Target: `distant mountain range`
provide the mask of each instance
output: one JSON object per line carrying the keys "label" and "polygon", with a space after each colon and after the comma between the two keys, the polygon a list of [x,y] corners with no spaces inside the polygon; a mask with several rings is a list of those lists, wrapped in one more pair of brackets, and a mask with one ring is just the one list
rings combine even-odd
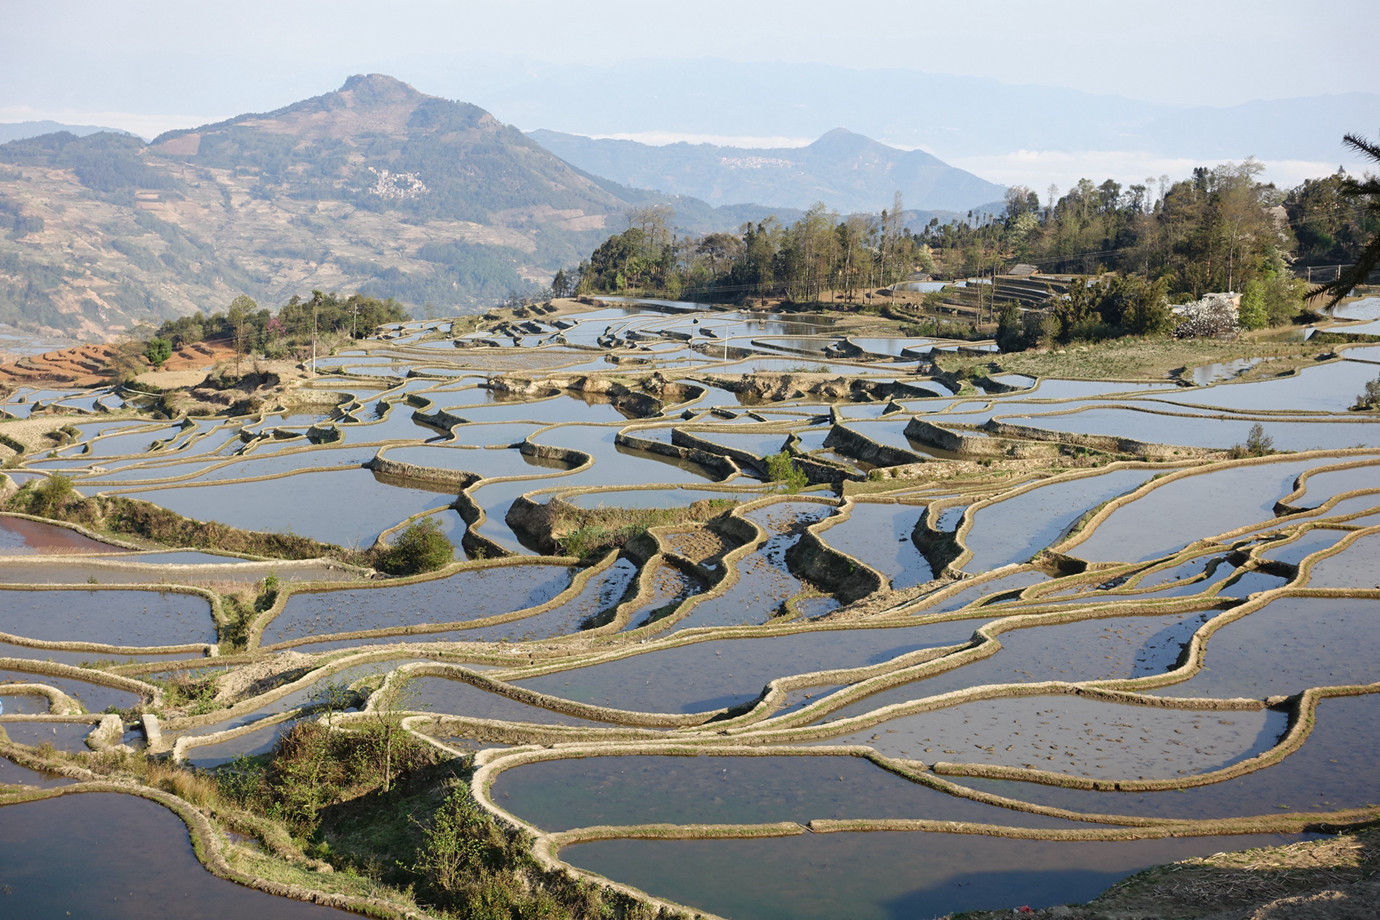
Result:
{"label": "distant mountain range", "polygon": [[80,137],[102,132],[121,134],[129,133],[116,128],[87,125],[72,125],[49,120],[0,123],[0,145],[15,140],[24,139],[54,133],[67,132]]}
{"label": "distant mountain range", "polygon": [[713,204],[744,202],[807,209],[817,201],[845,213],[859,211],[877,213],[892,206],[895,192],[900,191],[907,209],[961,212],[1002,200],[1006,188],[951,166],[922,151],[902,151],[838,127],[807,146],[791,148],[749,148],[683,143],[654,146],[626,140],[597,139],[545,130],[529,131],[528,136],[576,167],[624,184],[699,198]]}
{"label": "distant mountain range", "polygon": [[[594,136],[672,133],[682,136],[811,138],[841,124],[888,145],[923,148],[948,161],[1016,152],[1136,151],[1165,158],[1199,160],[1205,165],[1251,157],[1337,164],[1345,156],[1339,140],[1348,131],[1372,135],[1380,123],[1380,94],[1359,92],[1259,101],[1230,106],[1212,106],[1211,87],[1205,87],[1202,106],[1176,106],[1049,86],[1005,84],[989,78],[929,73],[908,69],[859,69],[815,63],[740,62],[712,59],[666,59],[649,68],[644,61],[613,61],[601,66],[558,64],[467,70],[449,61],[434,63],[439,87],[461,80],[503,119],[515,124]],[[1040,48],[1032,37],[1032,55],[1064,52]]]}
{"label": "distant mountain range", "polygon": [[901,189],[910,223],[1000,199],[1003,189],[921,153],[900,151],[839,129],[803,149],[762,151],[682,145],[664,148],[539,133],[560,155],[474,105],[428,96],[389,76],[353,76],[338,90],[269,112],[163,134],[149,143],[127,133],[58,131],[0,144],[0,322],[36,326],[97,338],[176,315],[221,310],[242,293],[269,307],[316,289],[396,298],[420,312],[462,312],[496,302],[512,291],[544,287],[558,268],[576,264],[611,233],[623,229],[633,208],[670,203],[680,234],[729,229],[774,213],[787,223],[817,199],[838,211],[881,211]]}
{"label": "distant mountain range", "polygon": [[272,111],[163,135],[148,144],[131,135],[54,133],[0,145],[0,322],[44,326],[93,337],[196,310],[219,311],[244,292],[268,307],[316,289],[394,297],[423,313],[427,304],[450,314],[494,303],[511,291],[547,285],[557,268],[574,264],[607,236],[626,227],[629,210],[647,204],[671,203],[681,231],[729,229],[769,213],[759,206],[713,208],[701,201],[628,188],[578,170],[479,107],[428,96],[389,76],[352,76],[340,90]]}

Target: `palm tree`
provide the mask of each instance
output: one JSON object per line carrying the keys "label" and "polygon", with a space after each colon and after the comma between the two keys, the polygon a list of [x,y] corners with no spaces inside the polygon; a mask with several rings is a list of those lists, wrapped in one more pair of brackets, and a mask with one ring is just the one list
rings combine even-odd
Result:
{"label": "palm tree", "polygon": [[[1364,248],[1353,265],[1333,281],[1319,286],[1310,292],[1310,296],[1327,294],[1329,298],[1326,307],[1332,307],[1349,294],[1354,287],[1365,282],[1371,272],[1380,266],[1380,232]],[[1380,177],[1368,174],[1363,181],[1347,176],[1339,191],[1344,197],[1355,202],[1380,222]],[[1357,135],[1347,134],[1343,140],[1346,145],[1368,157],[1380,166],[1380,146]]]}

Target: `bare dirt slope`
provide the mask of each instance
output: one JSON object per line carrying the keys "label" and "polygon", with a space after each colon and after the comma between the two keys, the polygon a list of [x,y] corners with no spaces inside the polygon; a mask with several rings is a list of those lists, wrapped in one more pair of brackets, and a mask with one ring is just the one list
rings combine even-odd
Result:
{"label": "bare dirt slope", "polygon": [[[109,381],[114,373],[113,366],[118,353],[118,346],[107,344],[86,344],[23,358],[0,366],[0,386],[57,385],[82,387],[99,385]],[[204,372],[220,362],[233,359],[234,350],[223,344],[202,342],[183,347],[174,353],[156,374],[183,374],[190,371]],[[161,386],[186,386],[197,381],[185,381],[180,377],[169,377]],[[146,359],[139,357],[137,361],[150,370],[149,382],[160,383]]]}

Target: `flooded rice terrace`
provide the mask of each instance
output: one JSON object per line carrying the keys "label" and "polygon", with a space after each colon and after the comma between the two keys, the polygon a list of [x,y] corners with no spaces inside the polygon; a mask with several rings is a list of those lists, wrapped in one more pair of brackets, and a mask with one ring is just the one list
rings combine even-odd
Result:
{"label": "flooded rice terrace", "polygon": [[[374,910],[356,893],[303,904],[307,891],[262,880],[259,841],[214,830],[196,807],[165,792],[125,796],[90,769],[110,750],[214,772],[265,757],[296,724],[315,720],[345,734],[393,710],[410,733],[442,754],[493,817],[532,836],[537,857],[685,908],[732,918],[885,918],[1085,901],[1132,872],[1166,861],[1302,839],[1311,828],[1375,820],[1380,643],[1380,419],[1345,409],[1379,368],[1358,345],[1287,376],[1236,380],[1255,360],[1183,371],[1177,381],[1110,381],[943,374],[957,352],[991,360],[986,344],[885,336],[841,321],[722,312],[692,304],[616,302],[579,312],[539,308],[458,336],[450,321],[411,323],[317,363],[318,373],[257,415],[172,420],[136,414],[145,398],[131,391],[14,390],[0,404],[5,418],[51,420],[52,447],[22,452],[4,471],[15,484],[68,476],[79,495],[120,496],[240,530],[288,533],[349,551],[397,542],[414,521],[435,521],[453,545],[453,561],[431,574],[389,579],[337,557],[273,561],[196,545],[177,552],[17,515],[0,515],[0,906],[36,917],[105,902],[107,916],[140,916],[174,896],[180,915],[299,915]],[[1263,434],[1275,450],[1231,449]],[[63,775],[40,770],[66,753]]]}

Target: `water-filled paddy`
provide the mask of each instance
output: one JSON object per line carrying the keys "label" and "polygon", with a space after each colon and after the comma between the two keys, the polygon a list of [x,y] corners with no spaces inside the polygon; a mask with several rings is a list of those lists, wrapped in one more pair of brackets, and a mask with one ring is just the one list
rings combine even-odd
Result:
{"label": "water-filled paddy", "polygon": [[579,827],[657,823],[749,824],[826,819],[913,818],[1033,827],[1073,827],[1074,822],[1021,813],[951,796],[897,776],[858,756],[673,756],[645,755],[596,757],[539,762],[507,770],[497,776],[490,794],[503,807],[546,831],[559,831]]}
{"label": "water-filled paddy", "polygon": [[0,784],[9,785],[24,785],[42,788],[49,788],[65,785],[69,785],[75,781],[65,776],[48,773],[27,768],[4,758],[0,758]]}
{"label": "water-filled paddy", "polygon": [[861,715],[886,706],[978,686],[1053,681],[1076,682],[1141,677],[1164,673],[1174,668],[1186,643],[1215,612],[1104,619],[1023,628],[999,634],[1000,649],[995,654],[956,668],[878,692],[829,713],[825,722]]}
{"label": "water-filled paddy", "polygon": [[188,920],[213,920],[228,916],[252,916],[260,920],[296,920],[300,918],[349,918],[352,914],[247,888],[213,876],[197,863],[185,824],[164,806],[132,796],[109,793],[91,793],[4,806],[0,813],[6,832],[0,836],[0,864],[4,865],[6,912],[33,919],[96,915],[109,920],[140,920],[173,912]]}
{"label": "water-filled paddy", "polygon": [[1345,412],[1369,380],[1375,379],[1375,368],[1367,364],[1344,360],[1305,368],[1294,376],[1239,383],[1228,383],[1208,388],[1195,388],[1155,397],[1166,401],[1188,405],[1239,411]]}
{"label": "water-filled paddy", "polygon": [[762,434],[696,430],[692,432],[697,439],[710,442],[712,444],[738,451],[742,451],[757,457],[763,457],[783,450],[787,439],[787,433],[780,431]]}
{"label": "water-filled paddy", "polygon": [[929,581],[933,576],[930,564],[912,540],[911,535],[926,509],[920,505],[865,503],[855,504],[848,518],[832,525],[821,536],[824,542],[836,549],[868,564],[890,579],[893,589],[903,589]]}
{"label": "water-filled paddy", "polygon": [[475,628],[455,637],[464,641],[530,641],[575,634],[596,618],[613,610],[631,587],[638,574],[638,568],[629,559],[618,559],[609,567],[591,577],[579,593],[546,611],[506,623]]}
{"label": "water-filled paddy", "polygon": [[936,761],[1007,766],[1113,780],[1171,779],[1211,772],[1261,753],[1277,744],[1287,726],[1287,716],[1278,712],[1177,710],[1095,701],[1080,697],[1059,695],[983,700],[958,704],[948,708],[893,718],[853,733],[829,738],[829,743],[866,744],[886,756],[930,762]]}
{"label": "water-filled paddy", "polygon": [[31,639],[50,642],[77,641],[116,646],[152,647],[216,642],[216,631],[209,603],[204,597],[176,592],[71,590],[0,591],[0,632]]}
{"label": "water-filled paddy", "polygon": [[[40,684],[56,689],[77,700],[89,713],[100,713],[110,708],[123,709],[133,707],[144,698],[139,693],[73,677],[55,677],[38,670],[21,670],[28,667],[41,668],[36,664],[30,665],[0,667],[0,685],[12,683]],[[87,653],[88,658],[94,657],[91,653]]]}
{"label": "water-filled paddy", "polygon": [[763,638],[706,641],[514,682],[519,686],[566,699],[632,711],[696,713],[737,705],[755,698],[770,679],[824,669],[857,667],[883,662],[918,649],[966,643],[981,621],[961,621],[890,629],[830,630]]}
{"label": "water-filled paddy", "polygon": [[337,467],[360,467],[371,458],[372,452],[367,448],[346,447],[342,448],[323,447],[311,449],[304,442],[289,452],[260,457],[255,455],[226,464],[197,477],[196,482],[219,482],[277,476],[307,470],[313,470]]}
{"label": "water-filled paddy", "polygon": [[[430,491],[423,483],[387,484],[368,469],[304,473],[256,482],[251,485],[232,483],[125,493],[127,497],[147,500],[197,520],[213,520],[246,530],[289,532],[340,545],[368,547],[380,533],[419,511],[451,504],[455,497],[454,489]],[[245,495],[253,495],[253,502],[245,501]]]}
{"label": "water-filled paddy", "polygon": [[[305,685],[278,696],[247,711],[226,715],[221,720],[192,728],[169,728],[164,734],[173,735],[201,736],[251,725],[267,718],[290,713],[300,709],[322,706],[324,700],[323,693],[327,693],[333,688],[344,687],[358,680],[380,676],[400,666],[426,660],[415,657],[394,657],[351,665],[343,668],[319,669],[309,673],[296,675],[297,679],[310,678]],[[280,731],[287,728],[280,722]]]}
{"label": "water-filled paddy", "polygon": [[645,567],[651,572],[642,579],[647,586],[622,614],[626,617],[625,629],[635,629],[648,626],[675,612],[683,602],[702,591],[704,586],[697,577],[666,561]]}
{"label": "water-filled paddy", "polygon": [[[476,565],[460,574],[403,584],[380,581],[291,596],[247,651],[223,644],[226,665],[188,653],[102,656],[99,647],[213,643],[217,635],[203,600],[184,609],[123,609],[157,593],[66,588],[48,598],[59,608],[8,609],[5,680],[47,684],[78,697],[89,711],[136,707],[142,693],[31,672],[42,658],[127,673],[184,671],[197,679],[273,660],[303,682],[278,699],[242,695],[241,711],[185,720],[190,704],[161,702],[163,741],[198,767],[267,751],[329,685],[361,680],[416,660],[457,662],[548,696],[543,707],[444,675],[405,681],[402,705],[442,719],[427,729],[463,751],[530,743],[630,740],[682,752],[559,759],[500,772],[492,790],[498,803],[548,829],[643,822],[708,823],[913,818],[1046,828],[1071,826],[915,785],[859,758],[833,754],[736,756],[746,745],[797,743],[817,753],[842,740],[900,758],[1041,769],[1104,778],[1194,779],[1269,749],[1287,729],[1288,707],[1220,709],[1213,698],[1291,698],[1306,688],[1373,682],[1369,599],[1284,597],[1252,609],[1312,554],[1312,580],[1294,584],[1341,594],[1373,588],[1376,536],[1347,536],[1375,513],[1375,496],[1344,499],[1336,508],[1281,519],[1274,510],[1302,472],[1352,459],[1281,457],[1168,482],[1119,509],[1077,543],[1058,545],[1074,520],[1179,464],[1083,474],[1102,459],[1067,450],[1056,459],[963,461],[905,438],[912,413],[996,443],[976,427],[994,416],[1061,430],[1210,448],[1243,441],[1257,420],[1278,449],[1372,443],[1374,423],[1344,409],[1376,371],[1361,349],[1292,377],[1182,389],[1166,381],[1041,380],[993,371],[1021,393],[966,396],[918,374],[929,341],[886,338],[843,317],[833,326],[733,313],[670,314],[615,308],[584,316],[532,314],[480,333],[503,348],[455,348],[444,323],[414,323],[323,363],[312,394],[305,402],[268,403],[272,415],[182,422],[73,417],[80,441],[23,456],[16,465],[73,473],[81,494],[124,489],[192,517],[364,546],[416,514],[428,514]],[[1021,841],[918,833],[807,834],[774,840],[616,841],[567,847],[567,858],[735,920],[759,916],[931,916],[972,906],[1063,902],[1094,894],[1122,872],[1171,857],[1248,846],[1249,838],[1119,844]],[[558,495],[583,508],[673,508],[721,496],[743,505],[779,487],[709,458],[701,465],[615,443],[623,429],[669,452],[673,428],[695,436],[715,454],[775,453],[793,430],[803,451],[843,460],[839,479],[762,507],[738,512],[766,531],[760,546],[733,521],[667,525],[658,548],[640,537],[594,571],[548,565],[492,566],[481,555],[550,548],[539,523],[507,516],[520,494],[542,504]],[[1372,805],[1374,697],[1324,701],[1305,747],[1258,772],[1182,792],[1124,795],[966,780],[1031,801],[1041,796],[1089,811],[1168,814],[1181,819]],[[251,595],[275,563],[233,562],[188,550],[146,550],[118,569],[113,548],[73,541],[81,559],[47,552],[71,534],[1,523],[2,580],[211,579]],[[736,391],[732,376],[754,368],[868,376],[868,402],[809,395],[783,403]],[[404,463],[501,479],[466,490],[385,479],[359,467],[377,454]],[[837,423],[899,451],[885,462],[924,460],[912,468],[876,470],[827,438]],[[1369,469],[1317,473],[1293,504],[1309,510],[1347,490],[1373,488]],[[1030,684],[1127,681],[1164,706],[1099,701]],[[643,418],[575,390],[603,378],[657,398]],[[918,542],[940,563],[963,549],[947,539],[973,504],[995,499],[971,512],[959,581],[936,581]],[[61,725],[61,748],[84,752],[90,724],[69,719],[17,727],[36,743]],[[931,697],[994,684],[1015,695],[902,714]],[[391,658],[329,667],[291,656],[352,648]],[[984,656],[973,631],[1002,616],[1028,616]],[[7,718],[48,713],[48,698],[1,689]],[[1185,665],[1194,632],[1207,637],[1202,670],[1165,687],[1158,678]],[[885,576],[883,588],[846,558],[796,541],[814,521],[822,542]],[[1050,548],[1072,555],[986,579],[985,574]],[[74,406],[115,405],[105,390],[45,394]],[[97,651],[51,651],[22,643],[62,637],[96,644]],[[530,458],[511,448],[525,441],[571,451],[564,460]],[[352,569],[291,568],[277,578],[358,577]],[[987,601],[980,618],[935,623],[936,614]],[[314,444],[306,428],[322,420],[344,440]],[[1195,540],[1235,530],[1234,545],[1188,548]],[[411,416],[464,418],[446,433]],[[790,677],[758,709],[750,711],[771,680]],[[839,360],[844,339],[874,356]],[[1223,380],[1253,359],[1195,376]],[[1077,561],[1141,564],[1082,572]],[[605,352],[548,345],[557,337]],[[81,597],[112,601],[93,615]],[[227,728],[243,734],[199,745]],[[395,381],[416,365],[429,376]]]}
{"label": "water-filled paddy", "polygon": [[51,648],[5,642],[0,642],[0,657],[24,659],[34,661],[46,661],[83,667],[107,667],[113,664],[124,664],[135,662],[181,661],[196,656],[199,652],[180,651],[159,653],[121,653],[86,650],[78,651],[67,651]]}
{"label": "water-filled paddy", "polygon": [[453,715],[479,719],[548,725],[609,727],[608,724],[525,703],[504,695],[487,690],[462,680],[436,676],[421,676],[416,679],[410,694],[409,707],[440,715]]}
{"label": "water-filled paddy", "polygon": [[1262,558],[1294,565],[1301,563],[1305,557],[1336,545],[1346,535],[1345,531],[1333,530],[1322,528],[1314,528],[1286,543],[1275,544],[1261,552]]}
{"label": "water-filled paddy", "polygon": [[1380,532],[1358,537],[1340,552],[1317,560],[1309,572],[1308,586],[1312,588],[1342,588],[1361,589],[1380,588]]}
{"label": "water-filled paddy", "polygon": [[565,495],[562,499],[575,507],[592,510],[602,508],[664,508],[681,507],[697,501],[730,500],[749,500],[757,495],[751,492],[701,489],[679,487],[667,489],[624,489],[602,490]]}
{"label": "water-filled paddy", "polygon": [[963,566],[968,572],[977,573],[1028,560],[1038,552],[1053,543],[1086,512],[1103,502],[1137,488],[1160,472],[1154,469],[1124,469],[1038,487],[979,509],[973,513],[971,527],[964,541],[973,554]]}
{"label": "water-filled paddy", "polygon": [[899,357],[908,349],[918,349],[926,347],[934,343],[934,339],[926,338],[887,338],[856,336],[849,336],[848,342],[868,353],[890,357]]}
{"label": "water-filled paddy", "polygon": [[1265,420],[1194,417],[1108,408],[1088,410],[1071,414],[1024,416],[998,416],[998,421],[1056,432],[1126,438],[1143,442],[1181,445],[1213,449],[1224,449],[1247,442],[1255,425],[1260,424],[1264,434],[1277,450],[1296,451],[1380,446],[1380,424],[1372,422]]}
{"label": "water-filled paddy", "polygon": [[1357,490],[1373,490],[1380,486],[1380,467],[1372,463],[1340,469],[1311,472],[1302,486],[1303,494],[1291,503],[1303,507],[1318,507],[1331,498],[1341,493]]}
{"label": "water-filled paddy", "polygon": [[1380,681],[1380,630],[1380,610],[1374,601],[1340,598],[1281,597],[1222,627],[1208,640],[1203,670],[1183,682],[1153,691],[1156,695],[1180,697],[1243,697],[1261,699],[1274,695],[1290,695],[1311,687],[1354,685]]}
{"label": "water-filled paddy", "polygon": [[1159,558],[1193,541],[1273,518],[1275,503],[1293,490],[1293,483],[1301,472],[1326,461],[1305,461],[1286,459],[1274,462],[1236,467],[1183,477],[1166,483],[1112,511],[1087,538],[1065,549],[1070,554],[1089,561],[1139,561]]}
{"label": "water-filled paddy", "polygon": [[[1375,770],[1370,750],[1355,739],[1373,737],[1380,728],[1380,695],[1370,695],[1322,699],[1318,705],[1314,727],[1302,747],[1269,767],[1208,785],[1154,792],[1099,792],[1025,783],[967,778],[958,780],[965,786],[1035,804],[1064,808],[1084,813],[1127,815],[1176,819],[1218,818],[1284,812],[1322,812],[1376,805]],[[1223,718],[1232,718],[1234,714],[1222,713]]]}
{"label": "water-filled paddy", "polygon": [[49,553],[85,552],[94,553],[124,552],[123,548],[90,538],[72,529],[17,517],[0,516],[0,554],[32,553],[36,552]]}
{"label": "water-filled paddy", "polygon": [[767,540],[737,563],[738,580],[720,594],[708,597],[696,604],[687,616],[675,624],[681,629],[696,627],[761,624],[785,612],[785,604],[805,587],[798,577],[791,573],[785,559],[786,554],[799,540],[804,527],[821,519],[830,512],[831,506],[804,502],[779,502],[742,514],[769,534]]}
{"label": "water-filled paddy", "polygon": [[1014,904],[1042,907],[1091,898],[1120,879],[1155,864],[1234,849],[1287,843],[1287,837],[1212,837],[1114,842],[1052,842],[937,833],[874,832],[815,834],[748,840],[610,840],[565,847],[561,859],[657,895],[728,917],[749,917],[764,920],[831,920],[844,916],[860,920],[886,920],[898,917],[930,917],[957,910],[1006,908]]}
{"label": "water-filled paddy", "polygon": [[1045,378],[1040,380],[1032,393],[1026,395],[1035,400],[1061,400],[1082,399],[1092,397],[1104,397],[1112,394],[1133,393],[1138,396],[1150,393],[1174,393],[1178,389],[1172,385],[1123,381],[1103,381]]}
{"label": "water-filled paddy", "polygon": [[77,753],[87,750],[86,739],[96,725],[86,721],[18,721],[11,719],[0,719],[0,728],[4,729],[11,743],[33,747],[50,744],[55,749],[70,753]]}
{"label": "water-filled paddy", "polygon": [[298,723],[298,719],[290,718],[270,723],[212,744],[190,745],[185,749],[185,762],[195,768],[208,770],[232,762],[237,758],[270,754],[282,736]]}
{"label": "water-filled paddy", "polygon": [[571,572],[562,566],[522,565],[465,570],[444,578],[426,580],[406,585],[293,594],[280,612],[263,630],[261,644],[270,645],[294,639],[342,632],[398,628],[431,623],[440,624],[479,619],[528,608],[549,601],[570,585]]}
{"label": "water-filled paddy", "polygon": [[979,602],[988,603],[996,602],[1000,596],[1013,593],[1046,580],[1050,577],[1038,569],[1026,569],[997,577],[982,580],[947,595],[941,599],[935,600],[926,599],[915,612],[924,615],[955,611]]}
{"label": "water-filled paddy", "polygon": [[348,442],[370,442],[400,440],[440,440],[446,432],[413,417],[414,411],[410,406],[400,402],[393,404],[382,418],[367,408],[358,414],[358,423],[340,425],[339,429]]}
{"label": "water-filled paddy", "polygon": [[568,395],[560,395],[531,402],[523,400],[497,399],[487,404],[456,404],[444,405],[447,411],[472,423],[510,422],[520,420],[547,423],[577,423],[595,424],[627,421],[626,416],[610,403],[603,401],[588,402]]}
{"label": "water-filled paddy", "polygon": [[515,449],[412,446],[390,448],[380,454],[389,461],[442,470],[471,473],[481,478],[491,478],[532,475],[544,470],[563,470],[571,468],[569,464],[561,461],[527,455]]}

